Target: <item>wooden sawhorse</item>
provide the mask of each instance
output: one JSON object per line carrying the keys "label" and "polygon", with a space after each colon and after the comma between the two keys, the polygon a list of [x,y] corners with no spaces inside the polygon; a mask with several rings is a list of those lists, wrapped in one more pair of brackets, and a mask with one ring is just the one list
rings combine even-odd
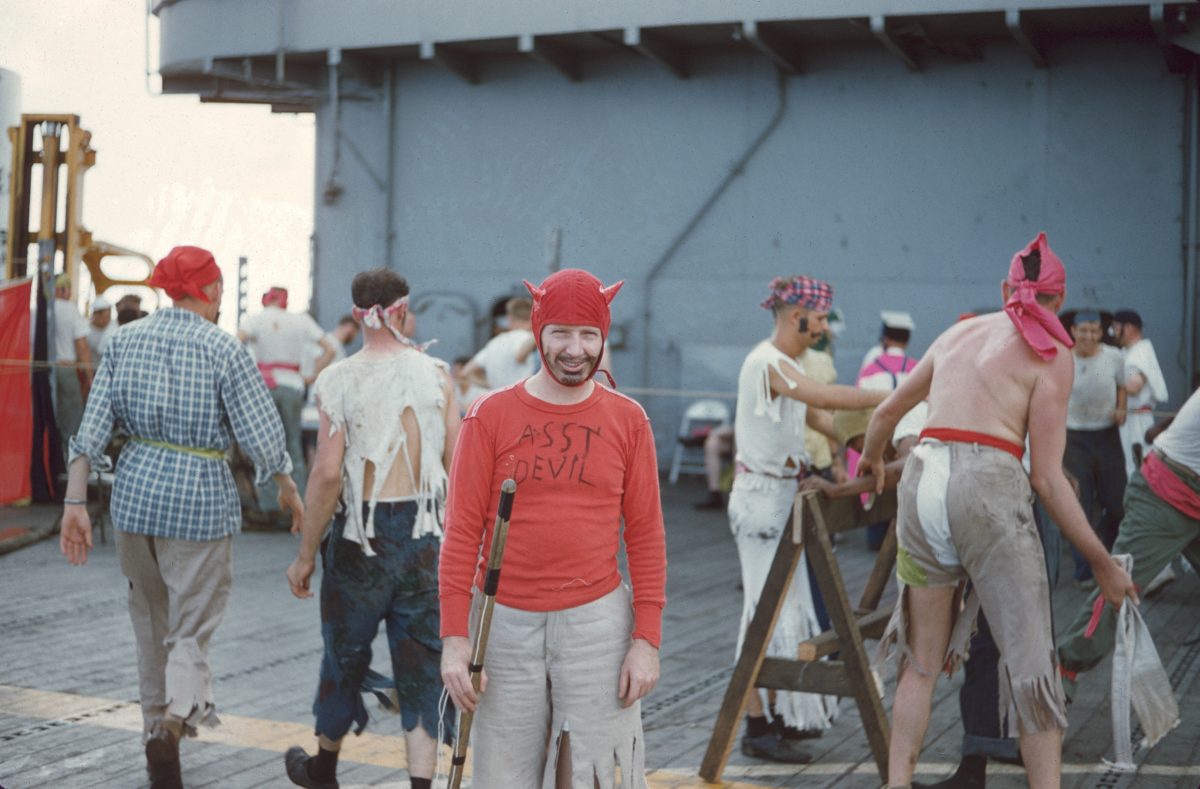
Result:
{"label": "wooden sawhorse", "polygon": [[[870,511],[863,511],[857,496],[829,501],[815,491],[797,493],[788,527],[784,530],[722,703],[699,773],[706,781],[719,782],[731,751],[747,699],[756,687],[851,697],[855,699],[875,762],[885,785],[887,778],[889,726],[864,644],[864,638],[880,639],[892,612],[877,608],[893,569],[896,553],[895,519],[896,501],[894,490],[879,497]],[[801,644],[796,659],[766,658],[766,649],[795,570],[806,546],[833,628]],[[850,530],[883,520],[892,521],[858,609],[851,608],[830,535]],[[838,661],[820,659],[835,652],[840,653]]]}

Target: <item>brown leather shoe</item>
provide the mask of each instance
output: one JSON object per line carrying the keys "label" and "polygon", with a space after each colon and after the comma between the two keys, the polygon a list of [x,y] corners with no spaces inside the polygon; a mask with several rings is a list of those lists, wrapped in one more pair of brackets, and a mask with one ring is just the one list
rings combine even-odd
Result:
{"label": "brown leather shoe", "polygon": [[155,728],[145,747],[151,789],[183,789],[179,751],[179,738],[160,722]]}

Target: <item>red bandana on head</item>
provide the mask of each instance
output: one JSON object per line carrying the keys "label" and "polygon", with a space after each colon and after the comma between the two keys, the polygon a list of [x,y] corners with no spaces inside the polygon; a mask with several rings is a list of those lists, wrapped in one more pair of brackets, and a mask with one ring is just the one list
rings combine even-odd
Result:
{"label": "red bandana on head", "polygon": [[263,296],[262,301],[263,306],[269,306],[273,304],[286,311],[288,303],[288,290],[282,287],[274,286],[269,289]]}
{"label": "red bandana on head", "polygon": [[1043,360],[1053,359],[1058,351],[1053,340],[1057,340],[1068,348],[1073,346],[1072,339],[1056,315],[1036,302],[1037,294],[1062,294],[1065,289],[1065,269],[1061,261],[1049,247],[1045,233],[1041,231],[1035,239],[1013,257],[1006,282],[1012,291],[1004,309],[1025,340]]}
{"label": "red bandana on head", "polygon": [[[581,269],[565,269],[548,276],[539,287],[523,281],[532,296],[533,305],[531,316],[532,329],[543,366],[553,378],[553,374],[542,349],[542,329],[548,324],[555,324],[598,327],[603,341],[607,339],[611,323],[610,303],[623,285],[623,280],[605,288],[595,276]],[[594,376],[603,356],[603,347],[589,378]],[[587,379],[576,384],[563,384],[577,386],[585,383]]]}
{"label": "red bandana on head", "polygon": [[210,301],[201,289],[220,278],[221,272],[212,254],[206,250],[192,246],[176,246],[156,266],[148,284],[154,287],[163,289],[171,299],[177,301],[186,297],[192,297],[204,302]]}

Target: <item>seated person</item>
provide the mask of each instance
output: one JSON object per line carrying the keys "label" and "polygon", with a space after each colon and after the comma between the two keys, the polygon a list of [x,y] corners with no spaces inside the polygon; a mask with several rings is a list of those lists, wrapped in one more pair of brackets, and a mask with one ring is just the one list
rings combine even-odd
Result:
{"label": "seated person", "polygon": [[723,461],[732,459],[734,450],[734,429],[732,424],[715,426],[704,435],[703,442],[706,482],[709,497],[693,506],[698,510],[714,509],[723,511],[726,507],[724,493],[731,483],[731,475],[723,475]]}

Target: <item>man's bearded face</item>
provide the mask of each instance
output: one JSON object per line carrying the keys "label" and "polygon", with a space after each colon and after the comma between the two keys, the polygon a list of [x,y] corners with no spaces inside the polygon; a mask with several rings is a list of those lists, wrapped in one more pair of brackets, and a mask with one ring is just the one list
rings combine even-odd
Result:
{"label": "man's bearded face", "polygon": [[822,337],[829,330],[828,317],[830,312],[826,311],[821,312],[803,307],[797,307],[798,316],[797,327],[799,333],[805,337],[805,347],[811,347],[819,343]]}
{"label": "man's bearded face", "polygon": [[603,349],[603,340],[598,327],[555,324],[549,324],[543,328],[541,336],[542,350],[546,364],[555,379],[565,385],[577,385],[587,380],[592,374],[597,365]]}

